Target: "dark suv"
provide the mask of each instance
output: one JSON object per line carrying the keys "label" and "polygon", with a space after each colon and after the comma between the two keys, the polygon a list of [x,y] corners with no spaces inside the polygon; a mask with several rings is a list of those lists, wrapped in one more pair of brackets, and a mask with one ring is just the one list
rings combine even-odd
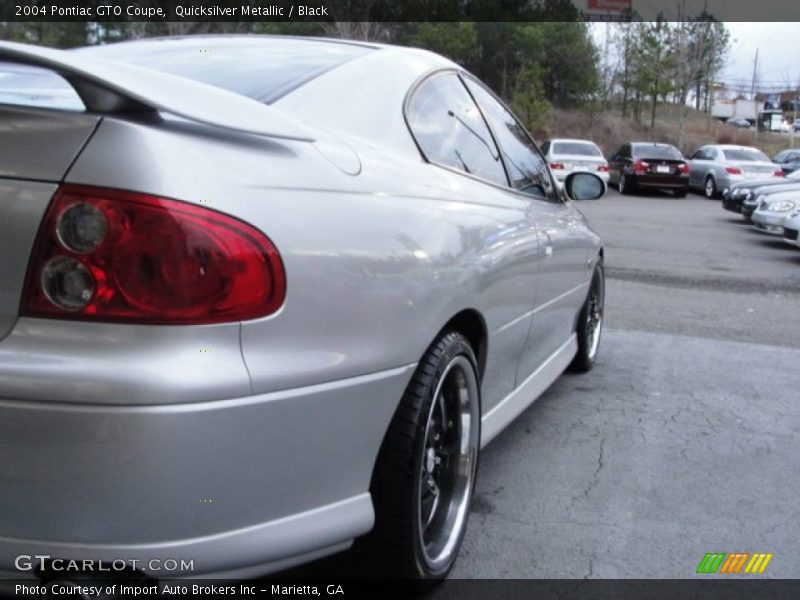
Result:
{"label": "dark suv", "polygon": [[609,158],[610,176],[610,183],[617,185],[621,194],[628,194],[639,188],[671,190],[676,197],[683,197],[687,195],[690,168],[680,151],[672,145],[657,143],[631,142],[623,144],[615,154]]}

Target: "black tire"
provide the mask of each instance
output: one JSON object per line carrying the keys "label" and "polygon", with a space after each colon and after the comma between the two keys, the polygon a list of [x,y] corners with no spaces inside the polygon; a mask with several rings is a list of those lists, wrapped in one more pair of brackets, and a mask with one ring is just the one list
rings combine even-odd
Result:
{"label": "black tire", "polygon": [[708,175],[706,178],[703,191],[705,196],[709,199],[715,199],[718,194],[716,183],[714,178],[712,175]]}
{"label": "black tire", "polygon": [[[604,270],[602,260],[600,260],[595,268],[587,297],[579,314],[576,329],[578,345],[578,351],[569,367],[569,371],[582,373],[591,370],[594,365],[599,347],[602,332],[604,305],[605,285]],[[599,309],[599,322],[595,323],[597,335],[596,340],[592,326],[597,316],[596,310]],[[594,301],[599,301],[599,306],[594,305]]]}
{"label": "black tire", "polygon": [[673,191],[673,193],[674,197],[679,198],[683,198],[687,196],[688,190],[687,188],[683,188],[681,189],[677,189]]}
{"label": "black tire", "polygon": [[[480,390],[476,358],[468,340],[459,332],[449,331],[437,338],[427,350],[408,386],[386,434],[379,453],[372,481],[371,490],[376,516],[376,525],[369,539],[378,572],[387,577],[416,580],[424,585],[441,581],[445,578],[453,566],[463,539],[476,477],[480,436]],[[456,405],[469,404],[469,453],[448,452],[431,459],[432,447],[428,445],[432,439],[451,437],[451,431],[445,427],[432,436],[434,415],[444,403],[454,401]],[[452,548],[443,561],[436,562],[429,554],[429,547],[434,550],[439,545],[425,541],[429,526],[433,527],[432,538],[440,527],[443,535],[449,535],[443,549]],[[441,498],[448,500],[447,482],[460,490],[453,514],[463,515],[448,529],[450,511],[439,509],[443,514],[436,513]],[[457,390],[450,393],[450,400],[444,400],[450,379],[464,377],[470,398],[466,403]],[[464,434],[464,414],[460,413],[461,419],[448,420],[442,408],[442,422],[459,431],[455,439]],[[455,474],[460,468],[469,480],[459,487],[457,475],[447,473],[452,469]],[[434,483],[437,493],[431,493],[433,486],[423,487],[434,480],[433,474],[438,468],[443,479]],[[428,512],[423,496],[434,497]],[[457,493],[451,490],[451,497],[456,499]],[[454,454],[458,459],[450,463]]]}
{"label": "black tire", "polygon": [[633,187],[625,174],[621,173],[619,178],[618,187],[619,193],[622,195],[630,195],[633,191]]}

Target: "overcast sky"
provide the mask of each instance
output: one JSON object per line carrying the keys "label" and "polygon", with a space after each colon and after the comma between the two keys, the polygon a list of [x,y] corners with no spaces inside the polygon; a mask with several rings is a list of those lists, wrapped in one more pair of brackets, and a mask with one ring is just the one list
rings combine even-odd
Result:
{"label": "overcast sky", "polygon": [[[731,44],[726,66],[720,76],[723,81],[731,83],[735,80],[743,80],[748,86],[753,76],[754,60],[757,48],[759,50],[758,81],[766,86],[783,86],[788,80],[789,88],[800,82],[800,23],[794,22],[728,22],[726,25],[731,34]],[[594,24],[594,36],[601,49],[603,48],[604,32],[604,24]]]}
{"label": "overcast sky", "polygon": [[759,51],[758,78],[765,83],[783,83],[788,77],[790,84],[796,84],[800,79],[800,24],[793,22],[767,22],[753,23],[735,22],[726,24],[731,33],[732,41],[728,59],[728,65],[722,77],[737,79],[751,79],[753,74],[753,63],[757,48]]}

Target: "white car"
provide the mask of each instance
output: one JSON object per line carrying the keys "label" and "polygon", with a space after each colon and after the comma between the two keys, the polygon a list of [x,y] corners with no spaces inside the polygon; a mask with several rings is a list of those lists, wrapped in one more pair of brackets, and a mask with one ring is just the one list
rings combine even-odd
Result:
{"label": "white car", "polygon": [[558,181],[562,181],[571,173],[577,171],[590,171],[599,176],[608,184],[609,178],[609,165],[598,146],[589,140],[565,139],[554,139],[542,143],[541,150],[547,161],[554,176]]}
{"label": "white car", "polygon": [[783,222],[783,238],[785,242],[793,246],[800,248],[800,210],[796,210],[789,215]]}

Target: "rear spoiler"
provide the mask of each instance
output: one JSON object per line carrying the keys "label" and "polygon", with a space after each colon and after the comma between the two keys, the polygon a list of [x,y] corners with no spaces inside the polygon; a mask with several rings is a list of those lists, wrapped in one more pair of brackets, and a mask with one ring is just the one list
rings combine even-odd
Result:
{"label": "rear spoiler", "polygon": [[306,142],[315,142],[315,137],[305,126],[274,108],[251,99],[207,84],[141,67],[84,56],[78,53],[10,42],[0,42],[0,61],[9,62],[44,68],[57,73],[69,82],[90,112],[104,114],[141,111],[163,111],[191,121],[245,133]]}

